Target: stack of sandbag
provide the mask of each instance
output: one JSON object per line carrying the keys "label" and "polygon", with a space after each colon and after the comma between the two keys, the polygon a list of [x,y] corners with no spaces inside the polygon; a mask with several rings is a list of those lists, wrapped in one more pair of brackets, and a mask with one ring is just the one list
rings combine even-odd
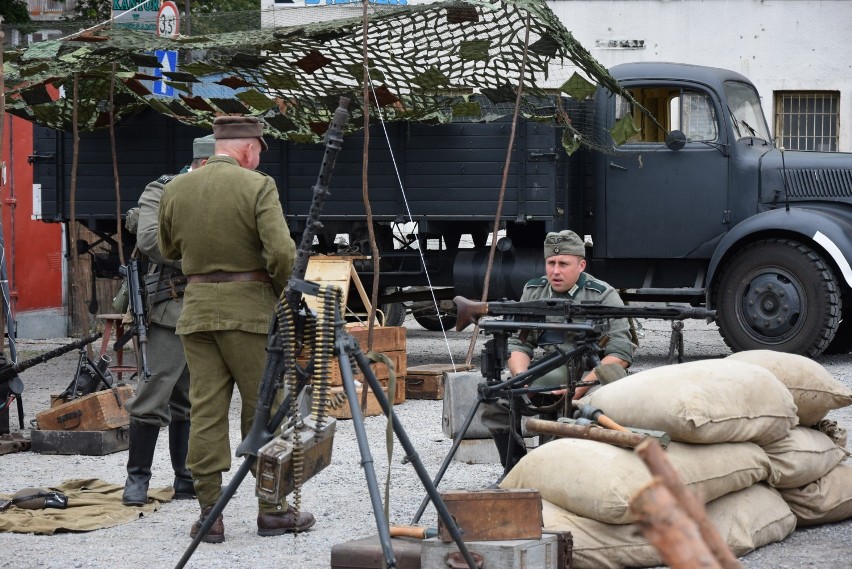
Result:
{"label": "stack of sandbag", "polygon": [[847,441],[846,429],[825,418],[829,411],[852,405],[852,390],[833,378],[824,367],[809,358],[764,350],[755,350],[734,354],[725,359],[744,362],[760,366],[774,374],[789,390],[797,407],[798,426],[785,438],[763,447],[776,473],[774,484],[796,517],[798,526],[807,526],[840,521],[852,517],[852,464],[842,463],[850,455],[845,449]]}
{"label": "stack of sandbag", "polygon": [[[846,469],[837,465],[847,456],[828,436],[812,429],[800,428],[797,401],[807,401],[808,420],[822,421],[828,410],[852,403],[852,398],[843,399],[843,386],[832,379],[833,402],[816,402],[814,394],[804,386],[796,393],[764,365],[732,358],[696,362],[647,370],[605,386],[591,395],[587,400],[621,425],[668,432],[672,439],[666,454],[683,479],[707,505],[708,514],[735,554],[740,556],[760,546],[784,539],[795,529],[800,514],[791,511],[792,503],[782,492],[800,491],[794,499],[804,502],[819,491],[833,492],[832,499],[845,505],[835,505],[826,516],[838,516],[849,501],[836,494],[843,480],[829,481],[824,489],[810,487],[817,481]],[[628,506],[631,497],[652,477],[634,451],[587,440],[559,439],[531,451],[500,484],[506,488],[537,488],[544,499],[544,525],[546,529],[572,531],[574,542],[574,568],[656,567],[662,562],[660,555],[643,537]]]}

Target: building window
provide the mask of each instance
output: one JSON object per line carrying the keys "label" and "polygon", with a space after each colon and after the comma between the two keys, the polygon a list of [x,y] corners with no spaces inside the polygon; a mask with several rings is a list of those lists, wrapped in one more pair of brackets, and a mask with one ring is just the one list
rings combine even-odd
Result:
{"label": "building window", "polygon": [[775,129],[778,145],[791,150],[837,151],[839,142],[839,91],[783,91],[775,93]]}

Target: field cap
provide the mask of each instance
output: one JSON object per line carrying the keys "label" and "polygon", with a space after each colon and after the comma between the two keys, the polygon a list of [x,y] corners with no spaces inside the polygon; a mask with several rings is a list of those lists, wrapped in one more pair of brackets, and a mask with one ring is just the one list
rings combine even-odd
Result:
{"label": "field cap", "polygon": [[252,138],[256,138],[260,139],[263,151],[267,150],[268,146],[262,137],[264,123],[259,119],[255,117],[229,116],[220,116],[215,119],[213,123],[213,135],[216,140],[225,139]]}
{"label": "field cap", "polygon": [[564,230],[559,232],[549,232],[546,236],[544,243],[544,259],[558,255],[572,255],[585,257],[585,246],[581,238],[575,232],[568,230]]}
{"label": "field cap", "polygon": [[215,140],[214,135],[212,134],[194,139],[193,144],[193,160],[210,158],[214,154]]}

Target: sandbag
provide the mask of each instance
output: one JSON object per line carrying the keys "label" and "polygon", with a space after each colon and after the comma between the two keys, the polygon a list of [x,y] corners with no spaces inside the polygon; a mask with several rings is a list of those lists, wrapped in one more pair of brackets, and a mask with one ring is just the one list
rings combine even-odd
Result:
{"label": "sandbag", "polygon": [[852,405],[852,390],[836,379],[818,362],[801,355],[765,350],[750,350],[736,353],[725,359],[745,362],[760,366],[766,369],[789,388],[796,405],[800,425],[808,427],[813,426],[826,416],[828,411]]}
{"label": "sandbag", "polygon": [[852,518],[852,464],[840,464],[821,478],[800,488],[780,490],[781,496],[785,500],[795,516],[799,526],[809,526],[840,521]]}
{"label": "sandbag", "polygon": [[825,475],[848,457],[848,452],[838,447],[830,437],[814,429],[805,427],[795,427],[786,438],[762,447],[770,460],[772,474],[768,480],[770,485],[778,489],[798,488],[811,483]]}
{"label": "sandbag", "polygon": [[[543,498],[573,513],[608,524],[627,524],[636,520],[629,510],[629,500],[651,477],[647,468],[638,456],[631,450],[589,440],[565,438],[549,442],[531,451],[514,467],[500,484],[501,488],[533,488],[539,490]],[[705,503],[718,497],[749,486],[768,477],[772,473],[769,459],[760,447],[751,443],[721,443],[713,445],[693,445],[681,443],[670,443],[666,452],[667,457],[682,477],[686,485],[696,490]]]}
{"label": "sandbag", "polygon": [[[543,526],[546,531],[571,531],[573,540],[572,569],[620,569],[630,567],[655,567],[662,564],[662,558],[658,551],[645,539],[638,524],[620,525],[608,524],[573,514],[543,499]],[[706,510],[709,518],[736,556],[742,556],[761,546],[783,540],[794,531],[796,520],[786,503],[776,491],[762,484],[757,484],[748,488],[728,494],[706,505]]]}
{"label": "sandbag", "polygon": [[723,359],[719,360],[704,360],[649,369],[602,387],[588,398],[591,404],[602,409],[610,418],[625,426],[666,431],[674,441],[690,443],[751,442],[762,445],[784,438],[797,423],[796,408],[790,391],[770,372],[759,366],[734,360]]}

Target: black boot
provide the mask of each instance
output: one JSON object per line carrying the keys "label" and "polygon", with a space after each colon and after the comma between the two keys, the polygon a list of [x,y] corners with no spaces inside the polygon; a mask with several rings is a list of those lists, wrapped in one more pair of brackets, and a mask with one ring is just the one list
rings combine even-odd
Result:
{"label": "black boot", "polygon": [[131,419],[129,433],[129,453],[127,467],[128,474],[122,498],[122,504],[129,506],[141,506],[147,504],[147,494],[151,473],[151,467],[160,426],[142,423]]}
{"label": "black boot", "polygon": [[173,486],[175,491],[174,496],[174,500],[191,499],[196,498],[192,476],[185,464],[188,451],[188,447],[190,426],[190,421],[173,421],[169,425],[169,446],[171,461],[175,474],[175,478]]}

